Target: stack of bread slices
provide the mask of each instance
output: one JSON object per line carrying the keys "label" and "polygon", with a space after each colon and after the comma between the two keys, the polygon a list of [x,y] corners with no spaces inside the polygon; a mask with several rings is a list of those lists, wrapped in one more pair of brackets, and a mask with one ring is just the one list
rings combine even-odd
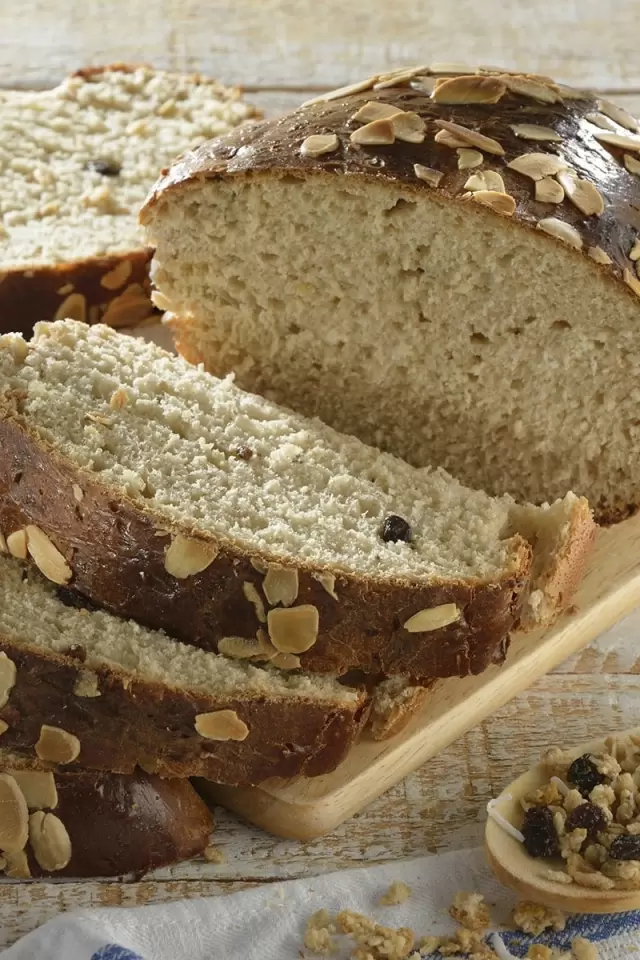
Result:
{"label": "stack of bread slices", "polygon": [[[268,249],[239,242],[240,223],[229,226],[229,268],[220,284],[209,282],[220,211],[229,197],[252,206],[259,187],[264,216],[277,218],[284,187],[298,190],[298,164],[312,164],[300,180],[301,204],[309,191],[328,239],[333,222],[331,190],[370,198],[373,219],[411,208],[400,186],[376,172],[354,175],[347,140],[364,164],[375,134],[374,160],[385,143],[416,152],[425,139],[428,90],[406,85],[424,77],[411,73],[377,79],[379,92],[360,106],[365,87],[344,91],[308,111],[308,134],[272,180],[250,176],[272,151],[274,132],[268,125],[205,145],[178,162],[154,190],[143,214],[152,244],[158,243],[157,303],[170,308],[185,358],[106,326],[65,319],[37,323],[31,340],[12,332],[0,337],[0,729],[11,772],[0,776],[0,787],[15,812],[10,854],[24,871],[43,869],[41,835],[47,832],[64,870],[73,868],[73,839],[52,804],[30,808],[24,777],[73,777],[150,778],[154,789],[185,789],[192,775],[235,786],[328,773],[343,761],[370,719],[369,736],[397,735],[439,680],[477,674],[504,660],[512,632],[551,624],[567,606],[584,568],[596,529],[587,499],[565,489],[552,501],[522,502],[465,486],[439,466],[416,466],[265,396],[247,392],[233,380],[235,360],[240,382],[278,368],[275,354],[248,362],[250,319],[286,325],[291,305],[271,295]],[[347,262],[331,264],[322,278],[317,246],[306,273],[297,271],[301,298],[322,285],[335,308],[365,276]],[[458,165],[483,162],[481,133],[471,147],[463,97],[485,86],[468,82],[441,111],[456,118],[439,127],[461,143]],[[491,232],[502,191],[486,189],[455,216]],[[367,135],[345,137],[332,111],[365,110],[352,131],[369,128]],[[234,314],[236,340],[221,352],[212,317],[225,323]],[[180,850],[203,849],[205,825],[198,821]],[[302,329],[293,320],[278,336],[285,356]],[[433,208],[448,210],[424,175],[416,173],[419,191],[428,191]],[[506,110],[521,110],[522,90],[505,82]],[[196,355],[225,367],[222,379],[189,361]],[[354,311],[342,347],[361,327]],[[520,78],[520,87],[548,88],[542,80]],[[400,233],[390,233],[391,250],[406,242]],[[350,352],[333,344],[347,370]],[[291,128],[305,131],[304,109]],[[562,257],[547,233],[548,254]],[[200,253],[192,240],[195,222],[201,238]],[[0,851],[8,849],[0,826]],[[412,111],[398,108],[409,97]]]}

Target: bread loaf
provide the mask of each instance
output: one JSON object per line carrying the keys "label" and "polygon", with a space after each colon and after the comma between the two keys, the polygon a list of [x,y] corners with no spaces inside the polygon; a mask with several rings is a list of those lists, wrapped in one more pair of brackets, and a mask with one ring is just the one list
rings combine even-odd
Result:
{"label": "bread loaf", "polygon": [[136,224],[137,209],[160,169],[185,149],[224,132],[256,113],[239,99],[239,92],[198,76],[181,76],[147,68],[117,65],[79,71],[54,89],[42,92],[0,91],[0,333],[16,328],[29,334],[35,321],[63,316],[93,322],[101,318],[116,326],[134,325],[150,315],[148,268],[150,252],[140,237]]}
{"label": "bread loaf", "polygon": [[0,731],[3,746],[35,762],[62,763],[66,767],[132,773],[137,765],[164,777],[200,776],[228,784],[256,784],[272,776],[316,775],[330,771],[343,759],[366,718],[365,695],[330,678],[254,666],[251,660],[233,660],[173,641],[162,633],[84,606],[73,593],[44,580],[37,571],[6,555],[0,557]]}
{"label": "bread loaf", "polygon": [[373,690],[369,720],[369,730],[374,740],[384,740],[392,738],[404,730],[412,718],[426,702],[430,691],[430,686],[412,684],[406,677],[398,676],[377,683]]}
{"label": "bread loaf", "polygon": [[[269,656],[292,655],[304,668],[340,675],[355,667],[373,675],[401,673],[420,678],[476,673],[504,656],[508,636],[531,586],[531,545],[521,535],[504,535],[513,504],[465,488],[441,471],[419,470],[350,438],[219,380],[152,345],[111,330],[70,322],[39,326],[30,345],[15,335],[0,339],[0,380],[6,389],[0,403],[0,528],[9,546],[27,537],[27,550],[46,576],[118,614],[164,630],[187,644],[226,651],[230,637],[255,644],[256,634],[268,639]],[[587,505],[581,501],[589,530],[594,529]]]}
{"label": "bread loaf", "polygon": [[234,369],[239,383],[417,464],[439,464],[471,486],[537,503],[562,497],[569,488],[589,499],[602,522],[624,518],[640,503],[639,347],[636,334],[640,316],[640,139],[638,122],[611,102],[537,76],[473,68],[449,70],[435,66],[375,77],[315,99],[283,119],[252,125],[204,145],[177,162],[158,183],[141,214],[149,242],[156,246],[154,274],[160,308],[171,312],[179,350],[220,376]]}
{"label": "bread loaf", "polygon": [[132,874],[138,877],[151,870],[202,854],[207,846],[213,826],[213,819],[208,808],[187,780],[165,780],[141,771],[127,776],[81,770],[53,769],[34,769],[19,755],[0,750],[0,800],[3,814],[0,820],[0,872],[12,879],[26,879],[30,877],[108,877]]}

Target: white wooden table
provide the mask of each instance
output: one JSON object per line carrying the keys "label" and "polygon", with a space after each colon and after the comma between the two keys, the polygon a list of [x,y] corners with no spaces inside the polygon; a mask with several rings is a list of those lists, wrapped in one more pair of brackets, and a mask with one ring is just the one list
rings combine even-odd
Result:
{"label": "white wooden table", "polygon": [[[155,66],[213,74],[223,81],[242,83],[249,98],[271,115],[293,106],[312,91],[337,86],[384,68],[438,60],[518,66],[609,93],[634,113],[640,114],[640,0],[428,0],[209,0],[22,0],[18,3],[0,3],[0,86],[47,87],[78,66],[116,61],[150,62]],[[640,723],[640,610],[552,675],[545,678],[330,836],[307,844],[275,840],[219,809],[216,843],[227,855],[225,865],[189,862],[134,884],[112,882],[0,884],[0,948],[61,910],[79,906],[140,904],[184,897],[221,894],[260,883],[478,843],[486,801],[552,742],[577,742]]]}

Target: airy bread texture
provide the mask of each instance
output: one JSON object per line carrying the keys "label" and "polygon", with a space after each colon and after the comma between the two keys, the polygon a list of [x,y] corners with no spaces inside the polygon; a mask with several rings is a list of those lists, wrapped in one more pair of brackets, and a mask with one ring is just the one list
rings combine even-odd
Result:
{"label": "airy bread texture", "polygon": [[118,65],[84,70],[65,79],[57,88],[42,92],[0,91],[0,329],[8,330],[10,321],[26,331],[35,321],[52,319],[64,303],[63,315],[93,322],[106,313],[117,326],[137,321],[151,312],[146,290],[149,254],[136,226],[137,209],[161,168],[186,149],[225,132],[256,114],[254,110],[239,99],[239,90],[225,88],[210,79]]}
{"label": "airy bread texture", "polygon": [[[419,465],[441,465],[470,486],[538,503],[562,497],[570,489],[590,499],[600,520],[622,519],[640,503],[639,352],[636,333],[640,315],[640,139],[637,122],[613,105],[542,78],[512,75],[444,77],[420,68],[322,97],[283,119],[256,124],[205,145],[176,164],[158,183],[141,215],[155,249],[156,304],[170,313],[179,351],[220,376],[233,369],[241,386],[267,395]],[[302,145],[318,134],[326,148],[318,155]]]}

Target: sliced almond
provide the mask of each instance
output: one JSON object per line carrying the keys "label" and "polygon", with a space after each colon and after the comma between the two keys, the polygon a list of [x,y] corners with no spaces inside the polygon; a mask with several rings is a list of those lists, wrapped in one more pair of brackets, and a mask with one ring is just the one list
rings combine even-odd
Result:
{"label": "sliced almond", "polygon": [[7,773],[0,773],[0,849],[5,853],[16,853],[24,848],[28,839],[28,813],[27,802],[14,777]]}
{"label": "sliced almond", "polygon": [[598,99],[597,104],[601,113],[629,131],[636,132],[640,131],[640,122],[624,109],[620,106],[603,99]]}
{"label": "sliced almond", "polygon": [[291,670],[300,668],[301,664],[300,658],[294,654],[286,653],[279,653],[271,660],[271,664],[279,669],[287,670]]}
{"label": "sliced almond", "polygon": [[9,725],[4,720],[0,720],[0,736],[5,733],[9,729]]}
{"label": "sliced almond", "polygon": [[269,567],[267,563],[257,558],[251,558],[250,561],[252,567],[264,576],[267,572]]}
{"label": "sliced almond", "polygon": [[76,736],[61,728],[45,724],[41,726],[40,737],[35,746],[36,755],[43,761],[63,764],[67,764],[76,760],[80,753],[80,742]]}
{"label": "sliced almond", "polygon": [[575,101],[592,99],[593,95],[589,92],[580,90],[567,85],[555,82],[555,88],[563,100]]}
{"label": "sliced almond", "polygon": [[249,728],[234,710],[226,709],[197,715],[195,719],[195,728],[198,734],[204,738],[219,741],[242,741],[246,739],[249,733]]}
{"label": "sliced almond", "polygon": [[50,809],[56,808],[58,803],[58,797],[54,774],[49,771],[17,770],[7,771],[16,781],[26,801],[29,810]]}
{"label": "sliced almond", "polygon": [[59,585],[65,585],[71,580],[73,573],[62,554],[44,532],[38,527],[34,525],[28,525],[25,530],[27,541],[28,552],[41,573],[49,580]]}
{"label": "sliced almond", "polygon": [[400,112],[397,107],[382,101],[368,101],[362,105],[350,119],[356,121],[363,123],[367,123],[382,119],[386,119]]}
{"label": "sliced almond", "polygon": [[629,154],[625,154],[623,158],[626,169],[631,173],[640,176],[640,161],[636,158]]}
{"label": "sliced almond", "polygon": [[408,83],[417,76],[426,72],[428,68],[423,65],[418,67],[397,71],[389,75],[379,77],[373,88],[377,90],[404,85]]}
{"label": "sliced almond", "polygon": [[411,80],[410,83],[411,88],[429,95],[433,92],[437,83],[437,78],[433,77],[419,77]]}
{"label": "sliced almond", "polygon": [[72,851],[69,835],[62,821],[54,814],[38,810],[29,817],[29,840],[36,860],[42,869],[49,872],[55,872],[63,869],[70,863]]}
{"label": "sliced almond", "polygon": [[17,559],[26,560],[28,555],[26,531],[23,529],[15,531],[7,536],[6,542],[9,553]]}
{"label": "sliced almond", "polygon": [[413,76],[424,74],[429,72],[429,66],[423,64],[412,67],[402,67],[379,74],[376,78],[377,82],[390,80],[409,73]]}
{"label": "sliced almond", "polygon": [[253,606],[259,622],[264,623],[268,622],[263,601],[256,587],[253,583],[247,581],[243,583],[243,592],[246,598]]}
{"label": "sliced almond", "polygon": [[280,604],[285,607],[291,606],[297,598],[299,589],[299,578],[297,570],[283,567],[270,566],[263,582],[263,591],[268,602],[272,607]]}
{"label": "sliced almond", "polygon": [[416,163],[413,167],[416,177],[424,181],[433,187],[437,187],[444,176],[444,172]]}
{"label": "sliced almond", "polygon": [[455,62],[437,62],[429,65],[428,69],[431,74],[438,75],[449,75],[453,76],[460,75],[469,75],[474,73],[474,68],[468,65]]}
{"label": "sliced almond", "polygon": [[124,259],[111,270],[104,274],[100,281],[101,286],[108,290],[116,290],[122,287],[129,280],[133,268],[130,260]]}
{"label": "sliced almond", "polygon": [[458,158],[458,169],[463,170],[480,166],[483,162],[484,158],[482,153],[473,149],[467,148],[457,148]]}
{"label": "sliced almond", "polygon": [[0,708],[4,707],[8,702],[11,691],[15,685],[17,674],[16,664],[3,652],[0,652]]}
{"label": "sliced almond", "polygon": [[640,152],[640,137],[636,138],[629,136],[617,134],[602,130],[595,130],[592,135],[599,141],[608,145],[634,152]]}
{"label": "sliced almond", "polygon": [[29,879],[31,875],[28,863],[28,859],[24,849],[12,853],[6,852],[4,859],[6,860],[5,874],[8,878],[15,879]]}
{"label": "sliced almond", "polygon": [[503,80],[495,77],[477,75],[473,74],[438,80],[431,96],[434,102],[448,104],[464,104],[483,103],[496,104],[506,92],[506,85]]}
{"label": "sliced almond", "polygon": [[504,80],[510,92],[519,95],[541,102],[548,103],[552,103],[561,102],[561,98],[554,85],[549,85],[524,76],[505,76]]}
{"label": "sliced almond", "polygon": [[319,615],[316,607],[308,604],[287,608],[277,608],[269,611],[267,618],[269,637],[274,647],[280,652],[298,654],[310,649],[316,643],[319,626]]}
{"label": "sliced almond", "polygon": [[78,674],[73,691],[75,696],[87,698],[95,698],[101,696],[101,692],[99,688],[99,677],[94,671],[86,669],[81,669]]}
{"label": "sliced almond", "polygon": [[590,113],[585,115],[585,119],[589,122],[603,129],[615,132],[617,131],[617,126],[608,117],[601,113]]}
{"label": "sliced almond", "polygon": [[626,267],[623,272],[623,280],[638,297],[640,297],[640,279],[632,273],[633,272]]}
{"label": "sliced almond", "polygon": [[225,656],[236,659],[254,659],[259,660],[270,659],[276,655],[275,648],[271,648],[271,657],[267,654],[262,644],[256,638],[245,638],[232,636],[222,638],[218,643],[218,652]]}
{"label": "sliced almond", "polygon": [[0,553],[5,553],[5,554],[9,552],[7,542],[4,534],[0,530]]}
{"label": "sliced almond", "polygon": [[338,601],[338,597],[335,591],[336,578],[333,574],[323,573],[313,573],[312,576],[321,584],[324,589],[334,600]]}
{"label": "sliced almond", "polygon": [[72,488],[74,499],[78,502],[82,502],[84,495],[82,488],[78,484],[74,484]]}
{"label": "sliced almond", "polygon": [[502,156],[505,152],[503,147],[495,140],[454,122],[438,119],[435,124],[450,133],[455,137],[463,141],[463,144],[458,144],[458,146],[468,144],[490,153]]}
{"label": "sliced almond", "polygon": [[500,174],[492,170],[486,170],[471,175],[464,185],[464,189],[474,192],[479,191],[495,191],[505,193],[505,184]]}
{"label": "sliced almond", "polygon": [[301,106],[306,107],[318,103],[331,101],[352,95],[372,88],[378,77],[372,77],[365,80],[338,88],[323,94],[304,102]]}
{"label": "sliced almond", "polygon": [[151,301],[156,308],[164,312],[173,310],[173,304],[162,292],[155,290],[151,292],[150,297]]}
{"label": "sliced almond", "polygon": [[458,136],[455,136],[447,130],[442,129],[437,132],[434,138],[435,142],[448,147],[455,148],[467,147],[469,142]]}
{"label": "sliced almond", "polygon": [[612,259],[608,255],[600,246],[593,246],[588,249],[587,252],[591,259],[603,265],[608,265],[612,263]]}
{"label": "sliced almond", "polygon": [[66,283],[56,290],[56,294],[60,296],[65,296],[74,291],[74,283]]}
{"label": "sliced almond", "polygon": [[473,193],[472,196],[473,200],[487,206],[491,207],[495,212],[508,216],[512,216],[516,209],[516,201],[512,196],[502,192],[489,190],[481,190]]}
{"label": "sliced almond", "polygon": [[561,158],[554,154],[550,154],[537,152],[531,152],[515,158],[507,164],[508,168],[512,169],[536,181],[554,175],[567,168],[566,162]]}
{"label": "sliced almond", "polygon": [[72,293],[60,304],[53,317],[53,321],[68,319],[75,320],[81,322],[86,322],[86,299],[82,294],[76,293]]}
{"label": "sliced almond", "polygon": [[629,254],[629,258],[634,262],[640,260],[640,237],[635,240],[633,245]]}
{"label": "sliced almond", "polygon": [[361,145],[382,145],[395,143],[395,135],[390,121],[388,119],[374,121],[365,125],[352,132],[349,139],[353,143]]}
{"label": "sliced almond", "polygon": [[562,186],[569,200],[585,215],[601,215],[604,211],[604,199],[598,190],[591,182],[574,176],[568,171],[561,171],[556,176],[558,181]]}
{"label": "sliced almond", "polygon": [[339,139],[335,133],[330,134],[318,134],[308,136],[302,143],[300,147],[300,153],[304,156],[314,158],[325,154],[334,152],[339,146]]}
{"label": "sliced almond", "polygon": [[562,138],[556,131],[549,127],[540,125],[524,123],[511,124],[510,127],[516,136],[523,139],[537,141],[561,141]]}
{"label": "sliced almond", "polygon": [[396,139],[404,142],[417,143],[421,143],[425,140],[426,126],[425,122],[416,112],[399,111],[388,119]]}
{"label": "sliced almond", "polygon": [[201,540],[197,540],[177,533],[173,538],[165,553],[164,565],[167,572],[178,579],[185,579],[201,572],[208,568],[218,555],[219,549],[215,544]]}
{"label": "sliced almond", "polygon": [[559,219],[551,217],[542,219],[537,223],[536,228],[564,242],[577,249],[581,249],[583,245],[582,238],[577,230],[569,224]]}
{"label": "sliced almond", "polygon": [[549,177],[545,177],[535,182],[535,199],[539,202],[560,204],[564,199],[565,193],[561,184],[556,180]]}
{"label": "sliced almond", "polygon": [[426,608],[413,615],[403,625],[405,630],[410,633],[428,632],[443,628],[459,620],[461,611],[455,603],[447,603],[431,608]]}

